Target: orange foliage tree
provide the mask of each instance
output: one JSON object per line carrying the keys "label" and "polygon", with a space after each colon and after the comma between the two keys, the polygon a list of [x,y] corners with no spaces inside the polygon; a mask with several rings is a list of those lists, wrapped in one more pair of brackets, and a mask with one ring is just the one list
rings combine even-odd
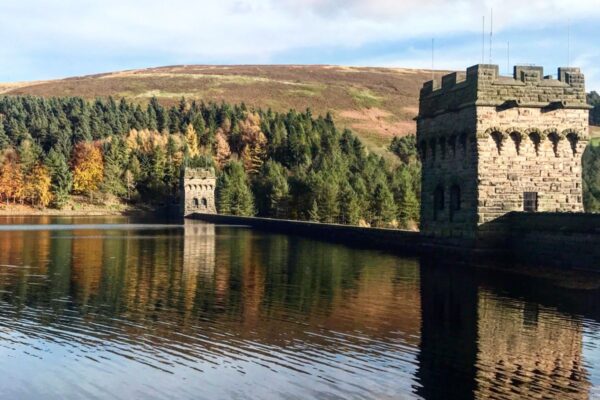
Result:
{"label": "orange foliage tree", "polygon": [[17,152],[13,149],[9,149],[4,152],[2,165],[0,167],[0,200],[4,201],[8,204],[11,199],[14,202],[19,201],[23,202],[23,178],[22,171]]}
{"label": "orange foliage tree", "polygon": [[51,177],[47,168],[38,162],[32,169],[28,175],[25,184],[23,188],[24,196],[30,204],[40,206],[45,208],[49,205],[53,198],[51,190]]}
{"label": "orange foliage tree", "polygon": [[243,144],[241,157],[245,168],[248,173],[254,174],[258,172],[264,161],[266,154],[267,139],[261,128],[261,121],[260,116],[256,113],[249,113],[245,120],[240,121],[239,126],[242,143]]}
{"label": "orange foliage tree", "polygon": [[104,168],[102,154],[98,146],[93,143],[87,142],[79,142],[75,147],[73,154],[72,164],[73,172],[73,187],[74,191],[84,194],[90,195],[97,190],[103,178]]}

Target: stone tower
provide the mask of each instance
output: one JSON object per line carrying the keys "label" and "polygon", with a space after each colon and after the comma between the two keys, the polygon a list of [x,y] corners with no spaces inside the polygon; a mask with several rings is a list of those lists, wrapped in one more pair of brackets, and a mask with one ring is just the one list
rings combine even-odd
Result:
{"label": "stone tower", "polygon": [[202,169],[186,168],[182,180],[182,210],[183,216],[187,216],[193,213],[203,213],[216,214],[215,199],[215,195],[216,177],[213,169]]}
{"label": "stone tower", "polygon": [[588,112],[583,75],[578,68],[558,68],[558,80],[544,75],[542,67],[530,66],[515,66],[513,77],[499,76],[497,65],[480,64],[468,68],[466,73],[453,73],[443,76],[441,85],[435,81],[426,82],[420,92],[419,114],[417,118],[417,142],[423,165],[421,207],[421,231],[429,236],[475,238],[479,227],[511,211],[529,211],[575,212],[583,211],[582,198],[581,158],[588,140]]}

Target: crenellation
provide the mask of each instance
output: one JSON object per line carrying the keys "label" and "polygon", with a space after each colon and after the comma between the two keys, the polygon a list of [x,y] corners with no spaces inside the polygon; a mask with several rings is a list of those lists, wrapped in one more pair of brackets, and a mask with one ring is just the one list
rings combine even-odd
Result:
{"label": "crenellation", "polygon": [[498,67],[484,64],[468,68],[464,80],[459,82],[459,73],[444,75],[440,86],[433,83],[423,86],[430,88],[421,92],[419,115],[417,119],[417,140],[423,159],[421,228],[424,233],[439,236],[449,232],[455,236],[459,231],[461,237],[475,237],[479,225],[493,220],[511,211],[521,211],[528,209],[539,211],[582,211],[581,157],[588,140],[588,118],[589,108],[585,102],[584,78],[578,68],[560,68],[557,80],[543,75],[543,68],[532,66],[516,66],[513,77],[498,76]]}
{"label": "crenellation", "polygon": [[216,214],[215,198],[216,178],[214,169],[194,168],[186,168],[183,174],[181,182],[181,208],[183,216],[187,216],[194,213]]}

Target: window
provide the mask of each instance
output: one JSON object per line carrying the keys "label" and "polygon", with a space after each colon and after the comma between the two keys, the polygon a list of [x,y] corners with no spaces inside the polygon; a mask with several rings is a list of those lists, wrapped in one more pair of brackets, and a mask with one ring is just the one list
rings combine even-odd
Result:
{"label": "window", "polygon": [[491,133],[491,136],[495,143],[497,148],[498,154],[501,154],[501,152],[503,144],[503,136],[501,132],[495,131]]}
{"label": "window", "polygon": [[577,147],[578,139],[577,135],[573,133],[569,133],[567,136],[567,138],[571,147],[574,156],[575,155],[577,154]]}
{"label": "window", "polygon": [[559,135],[555,132],[552,132],[548,135],[548,139],[551,141],[553,148],[554,153],[556,157],[559,157],[559,152],[558,150],[559,142],[561,139]]}
{"label": "window", "polygon": [[437,220],[438,216],[440,212],[443,212],[444,208],[444,190],[442,186],[440,185],[435,189],[434,194],[434,220]]}
{"label": "window", "polygon": [[198,208],[199,206],[199,202],[197,198],[194,198],[193,200],[193,204],[195,208]]}
{"label": "window", "polygon": [[522,138],[520,133],[518,132],[513,132],[509,135],[512,140],[514,144],[517,154],[520,154],[520,150],[521,142]]}
{"label": "window", "polygon": [[525,212],[536,212],[538,209],[538,193],[536,192],[524,192],[523,201],[523,208]]}
{"label": "window", "polygon": [[452,222],[456,213],[461,210],[461,198],[460,187],[457,185],[453,185],[450,189],[450,221]]}
{"label": "window", "polygon": [[207,200],[206,198],[202,198],[201,201],[202,207],[206,208],[207,206]]}
{"label": "window", "polygon": [[537,155],[539,155],[540,144],[541,142],[541,137],[539,133],[537,132],[531,132],[529,135],[529,137],[532,142],[533,143],[536,154]]}

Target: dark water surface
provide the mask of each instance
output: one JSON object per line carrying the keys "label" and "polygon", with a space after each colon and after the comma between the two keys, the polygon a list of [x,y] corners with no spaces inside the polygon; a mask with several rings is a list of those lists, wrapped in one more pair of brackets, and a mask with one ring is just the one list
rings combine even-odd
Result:
{"label": "dark water surface", "polygon": [[60,398],[289,399],[518,398],[586,399],[600,396],[600,277],[575,278],[554,273],[542,278],[448,265],[282,235],[268,234],[241,227],[218,226],[191,221],[184,224],[151,224],[119,218],[0,218],[0,397],[15,399]]}

